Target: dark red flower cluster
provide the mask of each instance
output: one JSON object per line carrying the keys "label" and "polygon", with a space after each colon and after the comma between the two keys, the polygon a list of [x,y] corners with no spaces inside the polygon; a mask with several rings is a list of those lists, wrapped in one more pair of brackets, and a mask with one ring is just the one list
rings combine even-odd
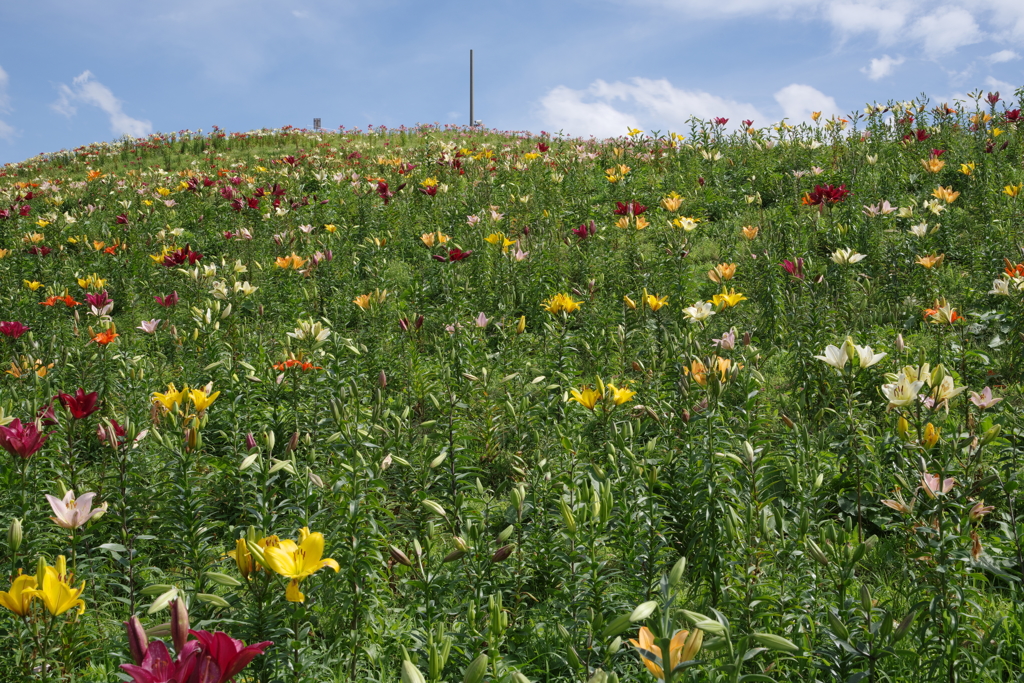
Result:
{"label": "dark red flower cluster", "polygon": [[31,328],[18,321],[4,321],[0,323],[0,333],[12,339],[17,339],[27,332]]}
{"label": "dark red flower cluster", "polygon": [[832,185],[816,185],[814,191],[805,194],[802,200],[802,204],[807,205],[822,206],[827,204],[833,205],[843,201],[850,193],[843,184],[837,187]]}
{"label": "dark red flower cluster", "polygon": [[597,229],[594,221],[591,221],[587,224],[583,224],[571,230],[571,232],[577,236],[581,241],[593,235],[596,234]]}
{"label": "dark red flower cluster", "polygon": [[192,251],[188,245],[168,254],[164,258],[163,265],[167,267],[173,267],[182,265],[186,262],[190,265],[195,264],[198,260],[202,259],[202,254]]}
{"label": "dark red flower cluster", "polygon": [[616,209],[613,211],[614,215],[618,215],[635,216],[643,214],[647,209],[647,207],[637,202],[629,201],[631,202],[616,202]]}
{"label": "dark red flower cluster", "polygon": [[447,255],[436,254],[431,257],[438,261],[447,262],[455,262],[460,261],[470,256],[474,252],[471,250],[464,251],[458,248],[453,248],[448,250]]}

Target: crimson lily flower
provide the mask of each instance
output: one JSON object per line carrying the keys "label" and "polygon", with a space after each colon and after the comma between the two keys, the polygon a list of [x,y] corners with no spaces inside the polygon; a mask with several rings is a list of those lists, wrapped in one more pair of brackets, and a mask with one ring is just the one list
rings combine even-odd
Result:
{"label": "crimson lily flower", "polygon": [[57,397],[60,401],[62,405],[70,411],[74,419],[82,419],[94,413],[100,409],[97,392],[93,392],[86,394],[82,388],[78,388],[73,396],[65,393],[59,393]]}
{"label": "crimson lily flower", "polygon": [[805,205],[813,205],[822,206],[826,204],[836,204],[844,200],[850,193],[844,184],[837,187],[832,185],[816,185],[814,191],[806,193],[801,202]]}
{"label": "crimson lily flower", "polygon": [[781,265],[790,275],[798,279],[803,279],[804,275],[803,271],[804,259],[801,257],[796,260],[795,264],[787,259],[784,259]]}
{"label": "crimson lily flower", "polygon": [[[136,683],[183,683],[194,679],[193,673],[197,673],[196,668],[200,653],[200,644],[196,641],[187,642],[176,658],[172,660],[165,644],[158,639],[148,643],[144,656],[139,664],[125,664],[119,665],[132,679]],[[204,681],[210,679],[198,679]]]}
{"label": "crimson lily flower", "polygon": [[106,290],[101,291],[103,292],[91,294],[86,294],[86,299],[90,306],[96,307],[98,309],[102,309],[107,303],[113,303],[113,300],[109,298]]}
{"label": "crimson lily flower", "polygon": [[729,119],[728,118],[720,117],[716,117],[714,120],[715,125],[718,125],[723,126],[728,123]]}
{"label": "crimson lily flower", "polygon": [[[115,434],[117,438],[117,446],[123,445],[124,441],[122,437],[126,436],[126,430],[115,420],[111,418],[110,422]],[[108,445],[109,440],[107,431],[102,423],[97,426],[96,435],[101,444]]]}
{"label": "crimson lily flower", "polygon": [[444,262],[444,261],[453,262],[460,261],[466,258],[472,254],[474,250],[468,250],[464,251],[457,248],[453,248],[449,250],[447,257],[442,255],[433,255],[434,259]]}
{"label": "crimson lily flower", "polygon": [[37,423],[33,422],[22,424],[20,419],[15,418],[6,426],[0,426],[0,447],[13,455],[26,459],[38,452],[47,439],[47,435],[42,434]]}
{"label": "crimson lily flower", "polygon": [[197,638],[201,648],[198,664],[199,679],[205,683],[226,683],[236,676],[257,656],[263,653],[266,648],[274,644],[271,640],[247,646],[223,632],[210,632],[199,630],[191,630],[188,632]]}
{"label": "crimson lily flower", "polygon": [[622,215],[635,216],[643,214],[647,209],[647,207],[637,202],[630,201],[625,203],[621,202],[616,202],[616,208],[613,212],[614,215]]}
{"label": "crimson lily flower", "polygon": [[174,291],[165,297],[159,296],[154,296],[155,301],[160,305],[167,308],[175,306],[179,302],[179,297],[176,291]]}
{"label": "crimson lily flower", "polygon": [[1021,109],[1013,109],[1005,112],[1005,117],[1008,122],[1016,122],[1020,120],[1021,114]]}
{"label": "crimson lily flower", "polygon": [[30,329],[29,327],[18,321],[5,321],[0,323],[0,333],[12,339],[17,339]]}
{"label": "crimson lily flower", "polygon": [[58,423],[57,417],[54,410],[53,404],[51,398],[51,402],[39,409],[36,415],[36,419],[43,427],[48,426],[57,425]]}

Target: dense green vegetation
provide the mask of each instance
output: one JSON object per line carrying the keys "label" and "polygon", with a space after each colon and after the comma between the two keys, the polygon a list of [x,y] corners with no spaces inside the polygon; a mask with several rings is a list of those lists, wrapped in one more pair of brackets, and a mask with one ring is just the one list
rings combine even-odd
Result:
{"label": "dense green vegetation", "polygon": [[[603,142],[457,129],[179,133],[55,153],[0,168],[0,456],[0,519],[12,529],[1,551],[0,680],[122,681],[134,655],[122,624],[134,615],[174,652],[211,649],[167,624],[187,604],[192,627],[267,646],[235,681],[644,681],[980,681],[1021,680],[1024,663],[1024,521],[1020,517],[1024,426],[1021,416],[1024,136],[1018,106],[978,92],[973,103],[891,102],[848,117],[727,132],[723,123],[698,122],[682,135],[641,132]],[[61,507],[88,494],[106,513],[86,521]],[[671,649],[673,671],[654,658]]]}

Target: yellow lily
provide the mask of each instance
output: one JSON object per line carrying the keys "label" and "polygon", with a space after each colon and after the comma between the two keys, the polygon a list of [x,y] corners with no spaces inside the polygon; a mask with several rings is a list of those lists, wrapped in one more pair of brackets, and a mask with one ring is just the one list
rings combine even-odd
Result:
{"label": "yellow lily", "polygon": [[189,397],[197,412],[201,413],[215,401],[221,392],[220,391],[209,393],[212,386],[205,389],[193,389],[189,390]]}
{"label": "yellow lily", "polygon": [[542,303],[542,308],[549,313],[556,314],[561,312],[572,313],[579,309],[583,301],[575,301],[568,294],[558,293]]}
{"label": "yellow lily", "polygon": [[31,605],[31,600],[35,595],[37,583],[35,577],[31,575],[19,575],[14,580],[9,591],[0,591],[0,605],[17,615],[23,617],[28,615]]}
{"label": "yellow lily", "polygon": [[[703,631],[695,628],[692,632],[684,630],[677,631],[671,639],[669,650],[669,666],[674,670],[680,663],[691,661],[700,649],[703,639]],[[664,659],[660,648],[655,644],[652,632],[646,627],[640,627],[639,640],[629,639],[633,646],[639,650],[643,662],[651,674],[660,680],[664,680],[665,676],[663,671]]]}
{"label": "yellow lily", "polygon": [[648,293],[645,287],[644,290],[644,300],[650,310],[657,311],[668,303],[668,297],[666,296],[659,297]]}
{"label": "yellow lily", "polygon": [[301,542],[282,541],[276,546],[268,545],[264,551],[264,556],[271,569],[282,576],[291,579],[286,590],[286,600],[293,602],[304,602],[305,597],[299,589],[299,583],[305,578],[325,567],[329,567],[338,572],[340,568],[337,562],[331,558],[322,559],[324,547],[324,535],[318,532],[311,533],[305,526],[299,533]]}
{"label": "yellow lily", "polygon": [[728,292],[723,288],[722,293],[714,295],[712,298],[712,302],[717,306],[724,308],[733,307],[741,301],[748,299],[741,293],[737,293],[734,288]]}
{"label": "yellow lily", "polygon": [[608,393],[615,405],[620,405],[632,399],[632,398],[637,392],[625,387],[617,387],[610,383],[606,385]]}
{"label": "yellow lily", "polygon": [[244,537],[236,540],[236,550],[226,552],[228,556],[235,560],[239,572],[243,579],[248,579],[251,573],[259,568],[254,561],[246,543],[246,539]]}
{"label": "yellow lily", "polygon": [[187,385],[180,390],[177,390],[174,383],[170,383],[166,393],[153,392],[152,396],[153,402],[160,404],[166,411],[172,411],[184,401],[189,391]]}
{"label": "yellow lily", "polygon": [[45,573],[42,580],[42,588],[34,591],[33,595],[41,599],[48,612],[55,617],[77,606],[79,615],[85,612],[86,604],[80,597],[85,588],[85,581],[76,589],[71,587],[70,582],[74,576],[67,572],[65,556],[61,555],[57,558],[56,567],[45,566]]}
{"label": "yellow lily", "polygon": [[570,402],[575,401],[579,403],[589,410],[593,411],[597,403],[603,396],[603,392],[593,389],[585,385],[582,390],[572,389],[571,394]]}

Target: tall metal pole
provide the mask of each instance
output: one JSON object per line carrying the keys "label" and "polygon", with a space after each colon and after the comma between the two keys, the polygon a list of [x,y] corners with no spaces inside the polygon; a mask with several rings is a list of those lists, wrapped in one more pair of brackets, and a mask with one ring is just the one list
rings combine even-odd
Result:
{"label": "tall metal pole", "polygon": [[469,124],[471,129],[475,125],[474,112],[473,73],[473,51],[471,48],[470,53],[470,60],[469,64],[470,68],[470,86],[469,91],[470,95],[469,104]]}

